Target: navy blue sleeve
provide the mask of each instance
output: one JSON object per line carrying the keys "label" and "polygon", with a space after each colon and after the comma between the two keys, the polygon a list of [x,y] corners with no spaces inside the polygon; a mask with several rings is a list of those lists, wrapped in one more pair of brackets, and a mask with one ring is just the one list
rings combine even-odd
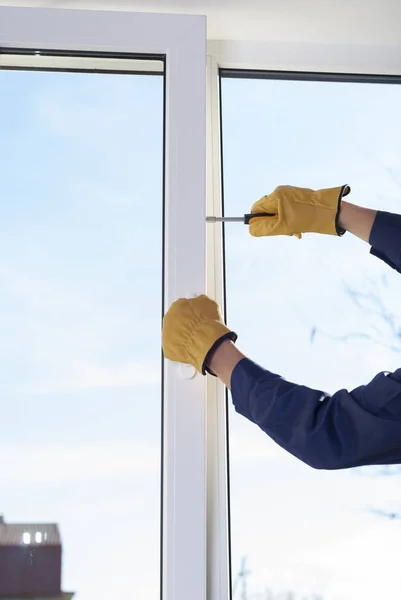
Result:
{"label": "navy blue sleeve", "polygon": [[401,463],[401,368],[393,373],[380,373],[369,383],[350,392],[343,388],[331,396],[323,392],[289,382],[281,377],[266,370],[248,359],[242,359],[234,369],[231,380],[231,394],[236,411],[255,423],[278,444],[299,459],[316,469],[340,469],[365,465]]}
{"label": "navy blue sleeve", "polygon": [[401,215],[394,214],[382,211],[378,211],[371,232],[369,240],[371,247],[371,253],[379,258],[401,273]]}

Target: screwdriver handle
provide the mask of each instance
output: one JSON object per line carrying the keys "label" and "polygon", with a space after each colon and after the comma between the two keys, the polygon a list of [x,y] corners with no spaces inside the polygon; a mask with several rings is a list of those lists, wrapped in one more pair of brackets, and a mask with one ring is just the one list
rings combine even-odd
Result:
{"label": "screwdriver handle", "polygon": [[277,216],[273,213],[253,213],[248,214],[245,214],[244,217],[244,223],[245,225],[249,225],[250,221],[252,218],[263,217],[270,217]]}

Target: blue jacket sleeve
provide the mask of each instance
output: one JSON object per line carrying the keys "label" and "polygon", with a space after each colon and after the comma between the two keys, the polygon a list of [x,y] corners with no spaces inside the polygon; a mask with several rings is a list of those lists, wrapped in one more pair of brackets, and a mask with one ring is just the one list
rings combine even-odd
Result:
{"label": "blue jacket sleeve", "polygon": [[[231,380],[232,399],[236,410],[256,424],[281,446],[310,466],[320,469],[338,469],[365,465],[401,463],[401,368],[391,374],[380,373],[368,384],[349,392],[343,388],[331,396],[320,391],[288,382],[281,377],[263,369],[248,359],[243,359],[234,369]],[[378,211],[370,236],[371,253],[401,273],[401,215]]]}
{"label": "blue jacket sleeve", "polygon": [[390,266],[401,273],[401,215],[394,214],[386,212],[379,211],[375,219],[371,232],[369,240],[371,247],[371,254],[378,257]]}
{"label": "blue jacket sleeve", "polygon": [[331,396],[321,391],[288,382],[281,377],[264,369],[248,359],[242,359],[234,369],[231,380],[232,397],[236,411],[255,423],[279,445],[304,462],[317,469],[339,469],[365,465],[401,463],[401,369],[391,374],[380,373],[367,385],[361,386],[350,392],[343,388]]}

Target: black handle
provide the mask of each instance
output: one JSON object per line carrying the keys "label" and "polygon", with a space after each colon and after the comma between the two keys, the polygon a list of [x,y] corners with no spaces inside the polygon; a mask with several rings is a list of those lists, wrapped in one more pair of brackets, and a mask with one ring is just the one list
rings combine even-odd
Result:
{"label": "black handle", "polygon": [[249,214],[245,214],[244,217],[244,223],[245,225],[249,225],[250,221],[252,218],[263,217],[270,217],[277,216],[273,213],[253,213]]}

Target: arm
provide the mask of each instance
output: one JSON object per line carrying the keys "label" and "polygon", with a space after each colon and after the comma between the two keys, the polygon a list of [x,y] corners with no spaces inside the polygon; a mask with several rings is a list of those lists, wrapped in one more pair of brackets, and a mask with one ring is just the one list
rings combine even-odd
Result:
{"label": "arm", "polygon": [[[250,361],[230,342],[224,342],[210,358],[210,368],[232,391],[233,402],[238,412],[257,424],[277,443],[308,464],[317,468],[334,469],[369,464],[401,463],[401,369],[390,375],[378,374],[372,382],[353,391],[340,390],[330,397],[320,391],[289,383],[280,377],[255,365]],[[339,218],[339,226],[372,245],[371,252],[397,270],[401,271],[401,216],[358,207],[343,201]]]}
{"label": "arm", "polygon": [[[217,375],[231,390],[234,404],[237,411],[258,425],[281,446],[309,465],[323,469],[336,469],[368,464],[382,464],[401,463],[401,368],[393,374],[379,374],[368,384],[352,391],[340,390],[331,397],[320,391],[287,382],[281,377],[260,367],[245,357],[233,344],[237,336],[225,326],[218,305],[205,295],[192,299],[179,299],[170,307],[163,320],[163,349],[166,358],[192,365],[203,374],[207,371]],[[263,211],[275,213],[272,219],[256,218],[250,224],[250,233],[256,237],[267,235],[298,235],[310,231],[340,236],[346,229],[371,244],[371,253],[401,272],[401,216],[357,207],[342,201],[348,186],[315,192],[311,190],[287,187],[276,190],[272,198],[261,199]],[[280,207],[270,208],[271,203],[278,203]]]}
{"label": "arm", "polygon": [[342,201],[339,219],[339,224],[341,228],[353,234],[368,243],[370,235],[377,213],[377,211],[357,206],[344,201]]}
{"label": "arm", "polygon": [[246,358],[237,364],[232,375],[233,400],[236,411],[255,423],[282,447],[307,464],[318,469],[339,469],[367,465],[401,463],[401,368],[393,374],[380,373],[368,384],[349,392],[343,388],[331,396],[320,391],[288,382],[279,376],[263,369]]}
{"label": "arm", "polygon": [[394,269],[401,273],[401,215],[359,207],[342,200],[338,221],[340,228],[353,234],[371,245],[371,253],[385,262]]}
{"label": "arm", "polygon": [[393,374],[378,374],[367,386],[361,386],[350,392],[342,388],[332,396],[321,391],[288,382],[281,377],[262,368],[243,356],[232,342],[224,342],[211,358],[210,367],[232,390],[232,398],[236,411],[255,423],[279,445],[307,464],[318,469],[339,469],[364,465],[401,463],[401,368]]}
{"label": "arm", "polygon": [[339,226],[352,233],[364,241],[368,242],[371,246],[371,254],[379,258],[394,269],[401,273],[401,215],[359,207],[346,202],[342,201],[339,217]]}
{"label": "arm", "polygon": [[[377,211],[361,207],[342,201],[339,217],[339,224],[341,228],[355,235],[364,241],[369,242],[372,232],[373,226],[378,215]],[[230,390],[231,385],[231,376],[235,367],[244,356],[232,343],[227,342],[222,344],[210,358],[209,368],[217,375]],[[399,240],[400,252],[401,250],[401,216],[400,219]],[[386,234],[381,234],[384,239],[386,239]]]}

